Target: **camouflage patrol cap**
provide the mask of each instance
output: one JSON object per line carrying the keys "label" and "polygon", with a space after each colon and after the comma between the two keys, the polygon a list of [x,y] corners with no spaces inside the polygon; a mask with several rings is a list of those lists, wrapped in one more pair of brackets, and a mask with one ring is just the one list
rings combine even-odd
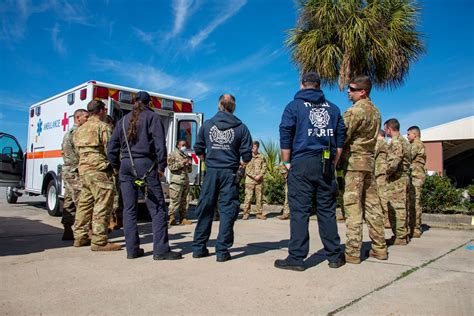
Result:
{"label": "camouflage patrol cap", "polygon": [[149,94],[145,91],[140,91],[136,94],[135,99],[137,101],[142,101],[142,103],[147,104],[150,102],[151,98]]}

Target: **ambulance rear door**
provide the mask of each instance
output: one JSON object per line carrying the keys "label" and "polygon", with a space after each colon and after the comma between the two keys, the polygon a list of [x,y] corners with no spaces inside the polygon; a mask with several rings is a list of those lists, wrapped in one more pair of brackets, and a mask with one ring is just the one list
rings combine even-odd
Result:
{"label": "ambulance rear door", "polygon": [[[171,144],[170,144],[169,152],[175,151],[178,140],[186,140],[188,144],[188,147],[185,154],[192,160],[192,172],[188,174],[190,185],[199,185],[201,178],[201,162],[199,157],[194,152],[193,148],[197,138],[197,134],[202,124],[203,117],[203,113],[174,113]],[[167,179],[169,179],[169,171],[167,168]]]}

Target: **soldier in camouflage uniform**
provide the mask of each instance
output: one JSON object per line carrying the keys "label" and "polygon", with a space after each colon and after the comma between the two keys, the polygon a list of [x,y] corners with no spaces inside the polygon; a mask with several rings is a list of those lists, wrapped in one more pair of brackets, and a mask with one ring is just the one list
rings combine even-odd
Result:
{"label": "soldier in camouflage uniform", "polygon": [[279,173],[283,175],[285,178],[285,198],[283,208],[283,214],[280,216],[277,217],[281,220],[288,220],[290,217],[290,211],[288,203],[288,185],[286,180],[287,176],[287,169],[282,163],[279,167]]}
{"label": "soldier in camouflage uniform", "polygon": [[[107,236],[107,228],[111,209],[113,204],[114,184],[113,180],[112,169],[107,159],[106,152],[106,148],[112,132],[110,126],[102,121],[106,115],[106,110],[105,105],[102,101],[94,100],[88,103],[87,108],[90,114],[89,120],[78,129],[74,135],[74,144],[79,155],[79,162],[78,169],[82,185],[74,228],[75,247],[87,246],[92,243],[91,250],[96,251],[111,251],[120,250],[121,246],[117,244],[109,243]],[[92,232],[91,241],[88,237],[92,221]]]}
{"label": "soldier in camouflage uniform", "polygon": [[386,193],[387,185],[386,179],[387,157],[387,143],[385,140],[385,132],[381,129],[378,134],[377,141],[375,149],[375,175],[380,199],[384,216],[384,224],[385,228],[390,228],[390,222],[389,224],[387,205]]}
{"label": "soldier in camouflage uniform", "polygon": [[362,242],[362,227],[364,216],[368,227],[369,235],[372,242],[372,248],[369,252],[369,256],[381,260],[386,260],[388,256],[387,247],[384,234],[383,214],[374,173],[374,155],[378,132],[381,124],[381,114],[371,101],[369,95],[371,88],[370,78],[362,75],[351,80],[348,89],[348,95],[353,104],[343,115],[346,131],[346,136],[343,151],[345,192],[343,197],[347,231],[345,255],[346,262],[357,264],[361,262],[360,253]]}
{"label": "soldier in camouflage uniform", "polygon": [[81,188],[81,183],[79,178],[78,167],[79,158],[73,143],[73,135],[80,126],[86,122],[89,116],[88,112],[83,109],[79,109],[74,112],[74,126],[65,133],[62,144],[62,155],[64,163],[63,163],[61,171],[61,177],[65,186],[63,209],[61,222],[64,227],[64,232],[61,240],[74,240],[73,230],[72,229],[75,219],[76,208],[78,204],[79,196]]}
{"label": "soldier in camouflage uniform", "polygon": [[415,238],[420,238],[422,233],[421,230],[421,219],[422,211],[420,201],[422,188],[426,177],[425,167],[426,159],[425,147],[423,143],[420,139],[421,135],[419,127],[413,126],[408,129],[407,137],[410,143],[411,165],[410,181],[409,210],[409,219],[410,237]]}
{"label": "soldier in camouflage uniform", "polygon": [[189,191],[189,180],[188,175],[192,170],[191,159],[185,153],[187,146],[187,142],[184,140],[179,140],[177,144],[177,149],[170,154],[168,158],[168,167],[171,173],[171,179],[169,189],[170,200],[169,209],[169,225],[178,225],[175,217],[176,211],[179,207],[180,223],[182,225],[188,225],[193,223],[190,220],[186,219],[187,209],[187,198]]}
{"label": "soldier in camouflage uniform", "polygon": [[[111,215],[109,217],[109,223],[108,228],[109,232],[115,229],[120,229],[123,225],[123,203],[121,194],[120,189],[120,183],[117,175],[113,175],[114,185],[114,189],[112,209]],[[115,127],[115,122],[113,118],[108,114],[103,121],[108,124],[111,128],[112,131]]]}
{"label": "soldier in camouflage uniform", "polygon": [[397,119],[391,118],[384,123],[384,128],[387,136],[392,139],[387,149],[387,168],[386,172],[387,180],[387,204],[390,223],[394,236],[390,242],[394,245],[408,245],[407,218],[407,198],[409,183],[408,173],[410,165],[410,157],[408,141],[399,134],[400,125]]}
{"label": "soldier in camouflage uniform", "polygon": [[252,199],[255,190],[256,202],[256,218],[259,219],[266,220],[266,216],[262,213],[262,198],[263,182],[264,176],[266,172],[266,164],[265,159],[262,154],[258,153],[259,145],[259,141],[254,141],[252,148],[252,159],[246,167],[245,192],[245,198],[243,212],[243,220],[247,220],[249,217]]}

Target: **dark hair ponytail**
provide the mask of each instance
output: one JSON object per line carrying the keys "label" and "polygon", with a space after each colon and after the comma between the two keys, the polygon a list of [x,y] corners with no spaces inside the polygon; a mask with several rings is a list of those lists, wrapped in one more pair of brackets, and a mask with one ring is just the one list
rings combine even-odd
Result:
{"label": "dark hair ponytail", "polygon": [[131,117],[127,133],[127,137],[129,141],[129,142],[134,143],[136,142],[137,134],[137,124],[139,117],[140,113],[149,105],[143,104],[140,100],[135,102],[135,104]]}

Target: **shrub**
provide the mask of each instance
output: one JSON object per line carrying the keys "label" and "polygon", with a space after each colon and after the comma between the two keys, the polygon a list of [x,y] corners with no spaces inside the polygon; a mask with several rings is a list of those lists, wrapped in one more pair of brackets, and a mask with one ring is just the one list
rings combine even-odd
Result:
{"label": "shrub", "polygon": [[421,200],[421,204],[424,211],[429,212],[446,212],[448,208],[456,207],[461,201],[461,196],[459,191],[454,187],[449,178],[435,175],[436,176],[427,176],[424,184],[422,189]]}
{"label": "shrub", "polygon": [[264,196],[267,204],[272,204],[283,205],[285,198],[285,183],[286,181],[283,175],[278,175],[274,177],[266,177],[264,184]]}
{"label": "shrub", "polygon": [[462,206],[467,209],[468,212],[472,212],[474,209],[474,185],[472,184],[470,185],[464,189],[459,189],[461,197],[461,206]]}

